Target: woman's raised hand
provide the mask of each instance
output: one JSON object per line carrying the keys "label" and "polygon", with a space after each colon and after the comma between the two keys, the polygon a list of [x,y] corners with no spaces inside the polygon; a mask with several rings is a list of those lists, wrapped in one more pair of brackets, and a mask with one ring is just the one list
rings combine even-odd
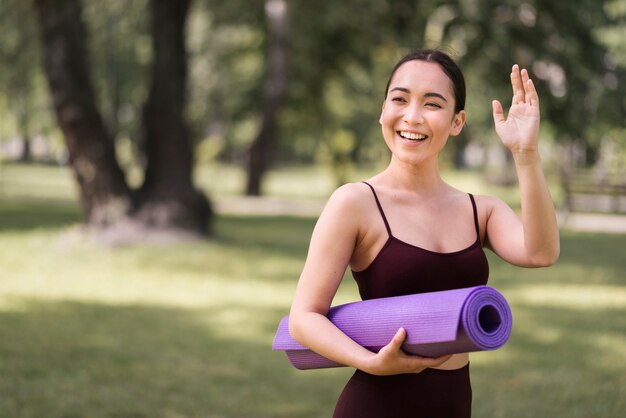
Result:
{"label": "woman's raised hand", "polygon": [[495,99],[492,103],[493,115],[496,131],[505,146],[514,154],[524,154],[537,151],[537,143],[540,121],[539,98],[534,85],[526,69],[520,70],[519,66],[515,64],[510,75],[513,94],[512,103],[506,118],[501,103]]}
{"label": "woman's raised hand", "polygon": [[452,355],[447,355],[435,358],[428,358],[407,354],[400,348],[406,337],[406,331],[402,328],[400,328],[389,343],[385,346],[376,354],[366,372],[376,375],[389,375],[405,373],[418,373],[429,367],[438,367],[452,357]]}

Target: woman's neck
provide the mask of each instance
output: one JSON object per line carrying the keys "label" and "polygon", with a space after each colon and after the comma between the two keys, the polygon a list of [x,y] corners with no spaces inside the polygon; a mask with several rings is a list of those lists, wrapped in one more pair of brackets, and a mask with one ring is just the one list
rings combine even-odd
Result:
{"label": "woman's neck", "polygon": [[440,191],[447,186],[439,174],[438,163],[436,160],[429,164],[414,165],[399,161],[392,157],[390,164],[381,174],[388,186],[394,188],[405,190],[411,192],[417,192],[421,194],[432,194]]}

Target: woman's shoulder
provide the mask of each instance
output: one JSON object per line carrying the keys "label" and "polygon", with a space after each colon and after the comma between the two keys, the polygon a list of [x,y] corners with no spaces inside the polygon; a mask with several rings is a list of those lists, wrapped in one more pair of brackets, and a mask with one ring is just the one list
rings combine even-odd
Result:
{"label": "woman's shoulder", "polygon": [[470,193],[474,198],[477,204],[479,204],[486,208],[492,208],[496,206],[502,205],[506,205],[503,200],[495,196],[491,195],[476,194]]}
{"label": "woman's shoulder", "polygon": [[342,207],[355,210],[362,207],[364,202],[368,195],[373,195],[368,185],[363,182],[357,182],[355,183],[347,183],[337,188],[330,196],[327,206],[331,205],[332,206]]}
{"label": "woman's shoulder", "polygon": [[500,213],[503,211],[508,212],[512,211],[511,207],[501,199],[495,196],[491,195],[481,195],[471,194],[474,198],[479,216],[487,222],[491,219],[491,215],[495,213]]}
{"label": "woman's shoulder", "polygon": [[338,187],[330,196],[317,222],[319,229],[333,231],[333,233],[340,231],[349,235],[350,231],[357,235],[364,225],[367,224],[369,206],[367,200],[368,185],[360,183],[349,183]]}

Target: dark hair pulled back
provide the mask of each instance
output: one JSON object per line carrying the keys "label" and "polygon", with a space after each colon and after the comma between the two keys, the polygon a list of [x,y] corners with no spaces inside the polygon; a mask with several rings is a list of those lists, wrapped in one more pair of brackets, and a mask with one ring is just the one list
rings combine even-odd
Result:
{"label": "dark hair pulled back", "polygon": [[392,79],[399,67],[408,62],[417,60],[434,63],[438,64],[451,81],[453,86],[453,90],[455,101],[455,114],[464,109],[466,97],[466,89],[464,77],[461,70],[454,60],[448,55],[442,51],[430,49],[423,49],[414,51],[404,56],[395,66],[392,71],[386,86],[385,95],[386,99],[390,84]]}

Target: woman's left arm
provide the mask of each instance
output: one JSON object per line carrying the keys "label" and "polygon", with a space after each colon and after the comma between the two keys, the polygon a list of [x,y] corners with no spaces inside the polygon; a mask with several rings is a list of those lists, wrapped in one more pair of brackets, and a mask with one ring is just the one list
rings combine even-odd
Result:
{"label": "woman's left arm", "polygon": [[540,120],[539,101],[538,95],[533,83],[525,69],[520,70],[519,65],[514,65],[511,74],[511,81],[513,92],[512,104],[506,118],[501,103],[494,100],[492,104],[496,131],[503,143],[511,152],[514,160],[520,188],[521,200],[521,220],[506,204],[494,198],[489,206],[487,226],[487,244],[502,258],[514,264],[527,267],[539,267],[553,265],[559,257],[560,247],[559,234],[554,205],[543,171],[538,150],[538,140]]}

